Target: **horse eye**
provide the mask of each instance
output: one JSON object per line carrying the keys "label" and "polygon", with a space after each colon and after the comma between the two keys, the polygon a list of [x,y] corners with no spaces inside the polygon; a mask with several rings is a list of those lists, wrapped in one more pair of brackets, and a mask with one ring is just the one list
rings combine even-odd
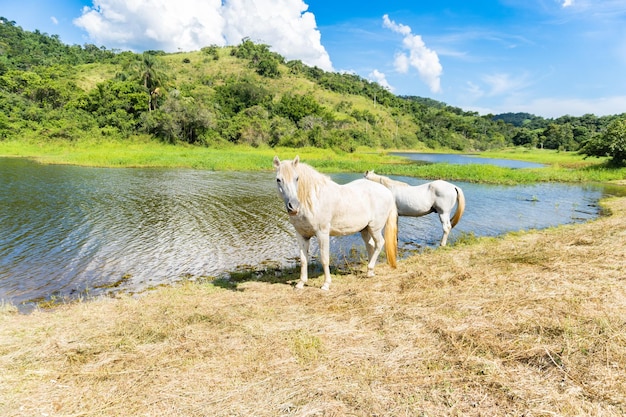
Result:
{"label": "horse eye", "polygon": [[281,183],[281,179],[279,178],[276,179],[277,183]]}

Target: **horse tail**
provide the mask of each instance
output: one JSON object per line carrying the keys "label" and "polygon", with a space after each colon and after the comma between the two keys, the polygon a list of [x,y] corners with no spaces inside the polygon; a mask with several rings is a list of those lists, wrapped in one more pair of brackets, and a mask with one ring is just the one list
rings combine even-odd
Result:
{"label": "horse tail", "polygon": [[451,227],[453,228],[458,223],[462,216],[464,212],[465,208],[465,199],[464,194],[461,188],[455,186],[455,189],[457,193],[457,208],[455,213],[452,219],[451,220]]}
{"label": "horse tail", "polygon": [[397,268],[397,260],[398,234],[398,214],[397,209],[395,203],[394,203],[388,217],[386,222],[384,234],[385,244],[385,248],[387,259],[388,264],[393,268]]}

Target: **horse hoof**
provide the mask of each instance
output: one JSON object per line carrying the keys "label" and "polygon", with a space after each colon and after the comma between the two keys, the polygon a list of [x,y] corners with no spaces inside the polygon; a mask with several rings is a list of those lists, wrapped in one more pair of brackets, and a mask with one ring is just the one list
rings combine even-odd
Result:
{"label": "horse hoof", "polygon": [[323,284],[323,287],[322,285],[321,290],[326,291],[330,290],[329,289],[329,284]]}
{"label": "horse hoof", "polygon": [[303,289],[304,285],[304,283],[300,282],[294,287],[294,289],[299,290]]}
{"label": "horse hoof", "polygon": [[368,270],[367,273],[367,277],[370,278],[375,276],[375,274],[373,270]]}

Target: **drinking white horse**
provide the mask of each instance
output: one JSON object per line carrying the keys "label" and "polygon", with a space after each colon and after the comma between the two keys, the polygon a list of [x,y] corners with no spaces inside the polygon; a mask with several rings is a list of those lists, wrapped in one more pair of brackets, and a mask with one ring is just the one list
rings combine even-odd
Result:
{"label": "drinking white horse", "polygon": [[[451,229],[460,221],[465,209],[465,199],[463,191],[458,186],[442,180],[438,180],[417,186],[412,186],[406,183],[376,174],[372,171],[367,171],[364,177],[374,182],[382,184],[391,190],[395,198],[398,214],[402,216],[419,217],[434,212],[438,213],[443,229],[443,236],[439,245],[445,246]],[[457,203],[457,208],[454,216],[450,219],[451,211]]]}
{"label": "drinking white horse", "polygon": [[[366,246],[368,255],[367,276],[374,276],[374,267],[384,244],[388,263],[395,268],[397,252],[397,211],[393,195],[386,187],[363,179],[356,180],[344,185],[337,184],[329,177],[318,172],[307,164],[300,162],[298,155],[292,160],[280,161],[276,155],[273,161],[279,193],[283,200],[291,222],[295,229],[298,242],[301,262],[300,279],[295,288],[303,288],[308,278],[308,256],[310,239],[315,236],[318,241],[325,280],[322,289],[328,290],[331,283],[329,264],[329,236],[342,236],[360,232]],[[382,233],[384,227],[384,238]]]}

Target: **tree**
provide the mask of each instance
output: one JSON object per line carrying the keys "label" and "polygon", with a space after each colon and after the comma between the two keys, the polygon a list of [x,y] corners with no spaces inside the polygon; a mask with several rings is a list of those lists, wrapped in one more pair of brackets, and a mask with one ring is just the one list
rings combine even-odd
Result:
{"label": "tree", "polygon": [[281,97],[280,101],[276,107],[276,113],[281,116],[288,118],[297,124],[303,117],[310,115],[320,115],[324,108],[319,104],[311,94],[298,95],[286,94]]}
{"label": "tree", "polygon": [[602,157],[610,157],[610,164],[616,166],[626,166],[626,119],[617,119],[610,123],[604,132],[594,136],[585,142],[583,146],[579,152],[587,156]]}
{"label": "tree", "polygon": [[145,110],[145,96],[142,86],[132,81],[107,80],[97,85],[88,95],[77,102],[76,107],[88,112],[96,119],[99,127],[116,127],[122,132],[129,134],[133,131],[137,123],[139,115]]}
{"label": "tree", "polygon": [[215,88],[215,100],[224,115],[231,117],[237,114],[243,110],[257,105],[268,106],[272,100],[272,95],[268,89],[256,83],[251,79],[244,79],[240,81],[229,81],[225,84]]}
{"label": "tree", "polygon": [[278,62],[273,57],[269,56],[264,57],[260,58],[256,66],[256,71],[259,75],[270,78],[277,78],[280,76],[280,72],[278,68]]}
{"label": "tree", "polygon": [[213,126],[214,115],[202,104],[190,97],[180,97],[174,94],[168,96],[163,105],[158,110],[148,113],[144,112],[140,117],[140,128],[145,132],[153,135],[168,143],[186,142],[192,144],[207,144],[207,133]]}
{"label": "tree", "polygon": [[569,123],[561,124],[551,123],[543,132],[543,146],[548,149],[567,150],[575,150],[578,146],[574,141],[573,131],[571,126]]}
{"label": "tree", "polygon": [[135,61],[131,61],[129,69],[139,81],[140,81],[148,95],[148,110],[151,111],[157,108],[157,100],[161,93],[160,89],[167,79],[164,68],[164,64],[159,59],[156,55],[145,52]]}
{"label": "tree", "polygon": [[517,132],[512,139],[514,145],[519,146],[536,146],[538,140],[537,135],[535,132],[525,128],[520,128]]}

